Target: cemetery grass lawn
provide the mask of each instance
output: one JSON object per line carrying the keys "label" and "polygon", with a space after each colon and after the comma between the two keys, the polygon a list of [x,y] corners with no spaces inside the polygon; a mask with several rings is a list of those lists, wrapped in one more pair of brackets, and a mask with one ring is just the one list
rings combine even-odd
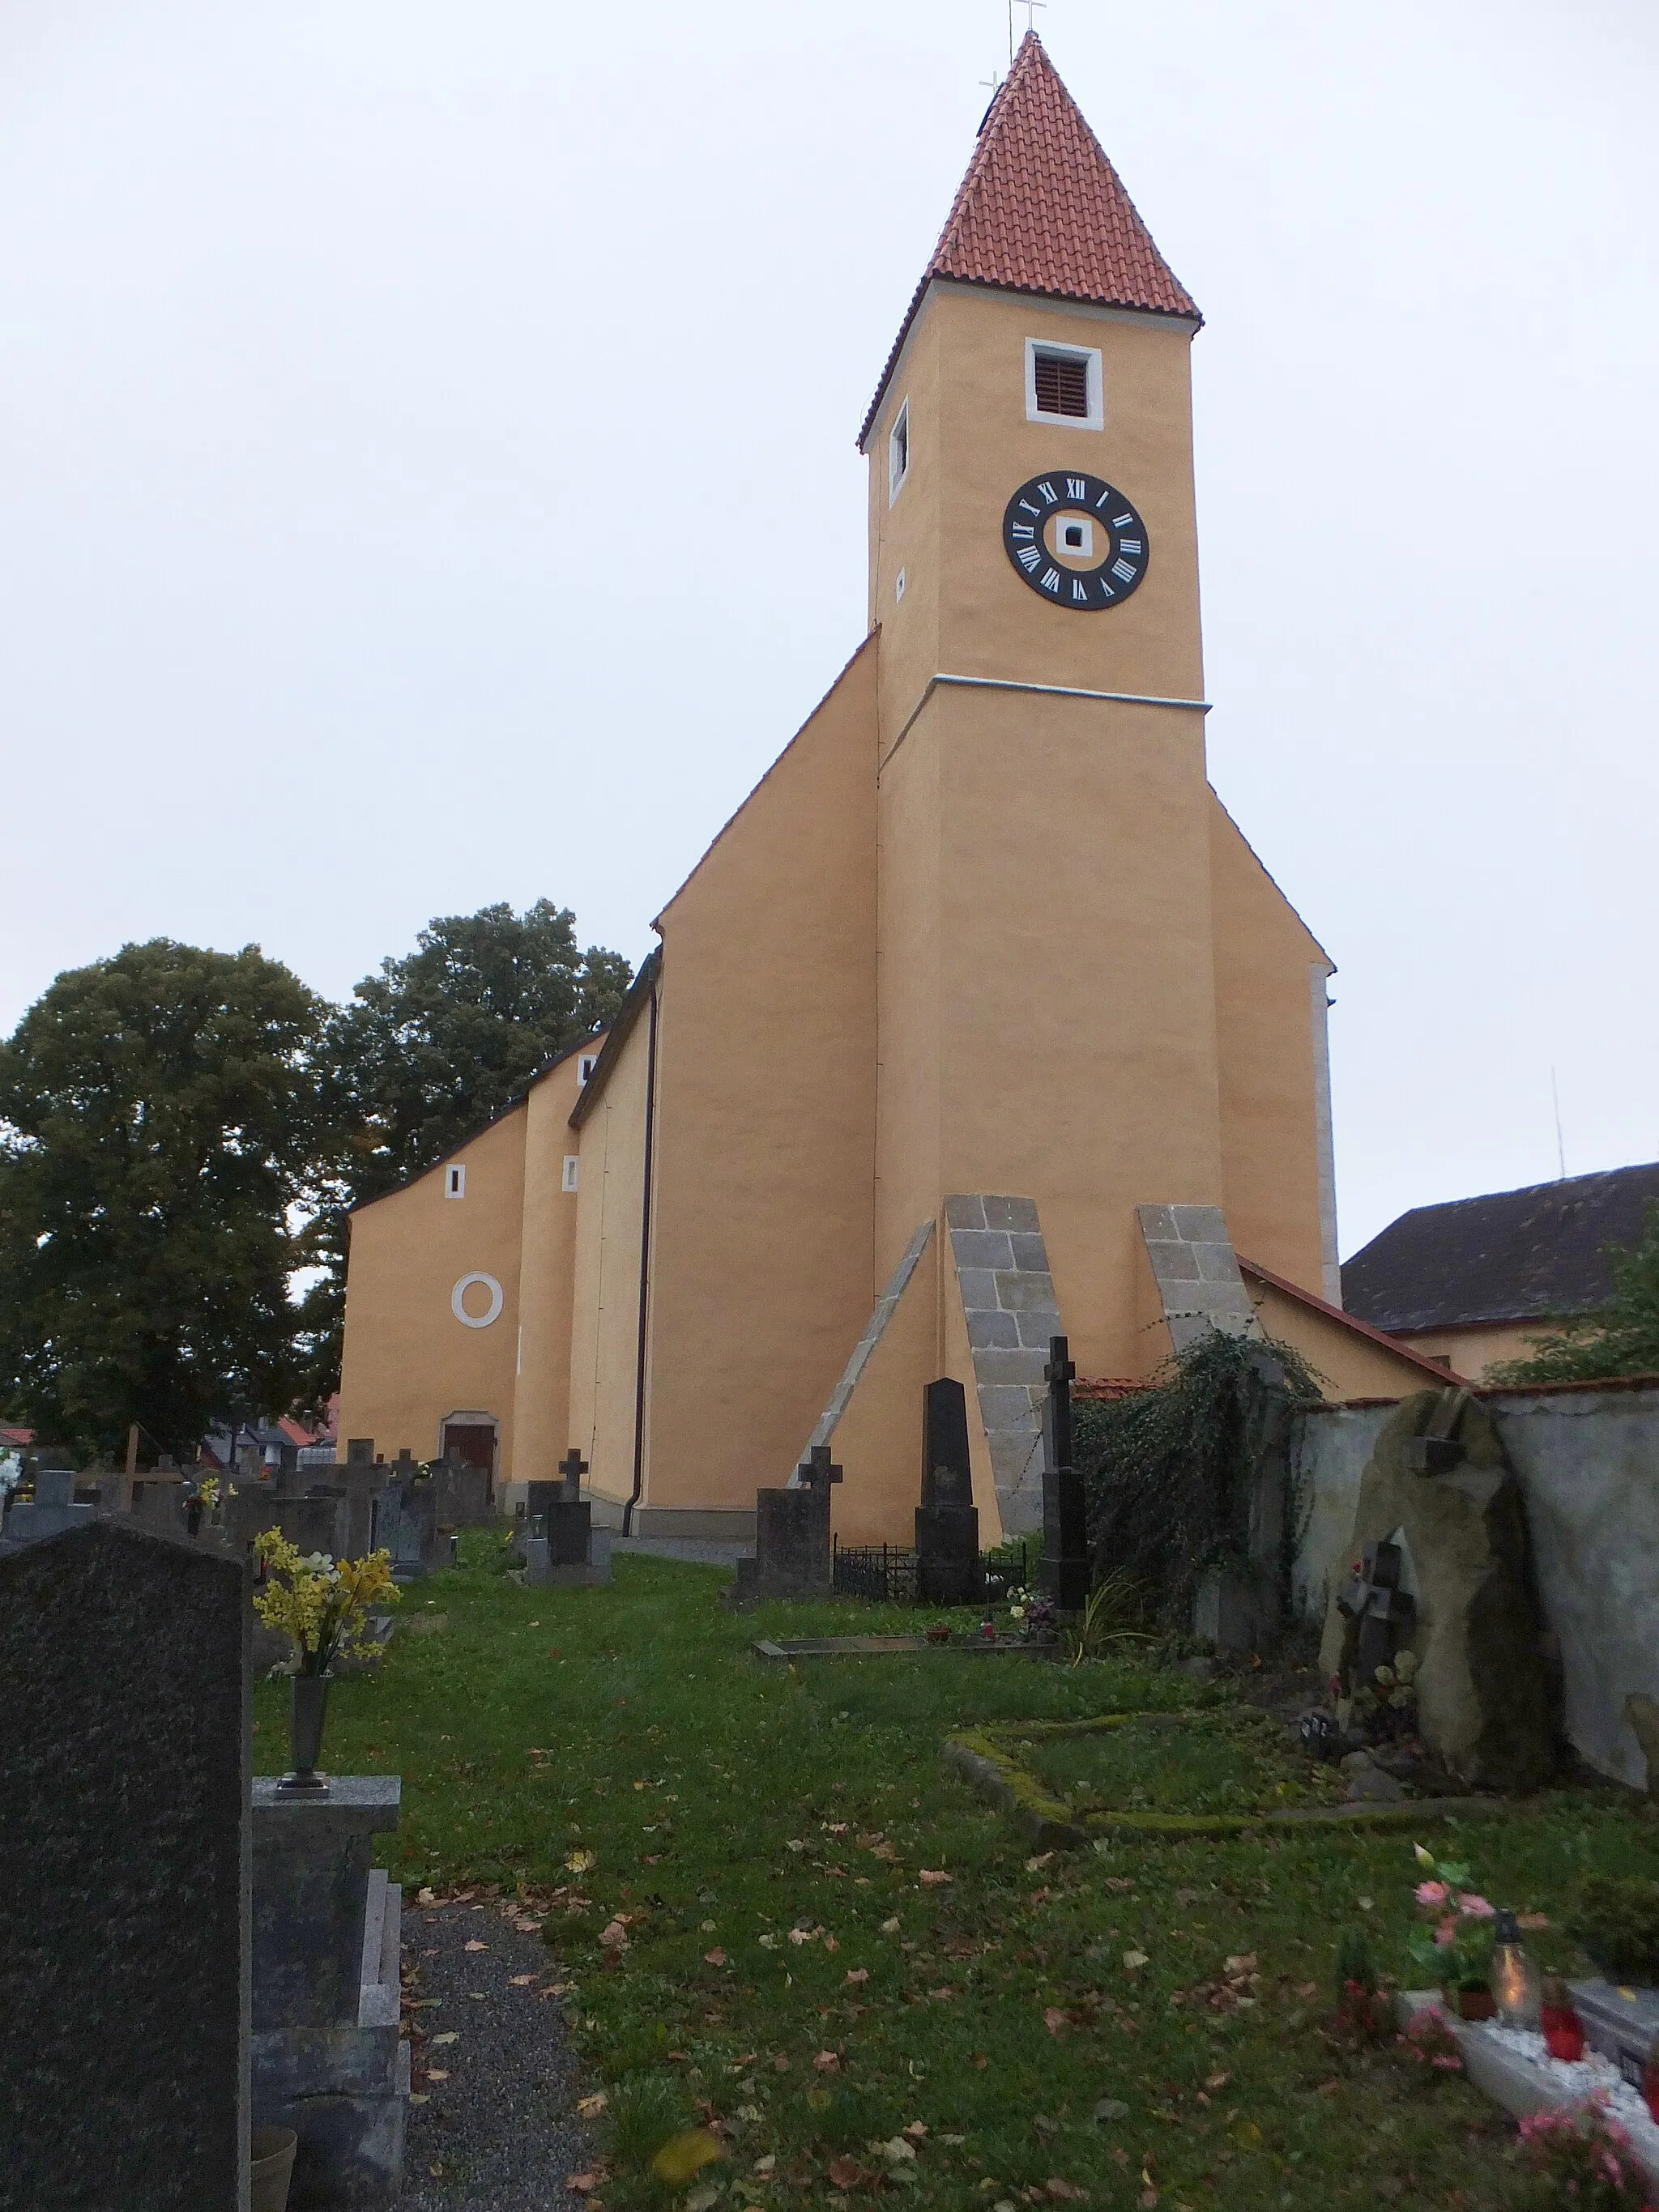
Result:
{"label": "cemetery grass lawn", "polygon": [[[610,2173],[598,2193],[612,2208],[714,2207],[819,2203],[993,2208],[1088,2199],[1092,2207],[1312,2209],[1334,2200],[1486,2212],[1519,2199],[1510,2125],[1460,2080],[1426,2091],[1395,2051],[1348,2048],[1325,2033],[1338,1933],[1364,1927],[1383,1968],[1404,1976],[1413,1868],[1409,1831],[1130,1845],[1036,1860],[1018,1832],[940,1765],[942,1737],[972,1723],[1176,1708],[1206,1694],[1185,1678],[1110,1662],[1080,1668],[950,1654],[765,1665],[748,1655],[755,1637],[915,1630],[916,1615],[842,1604],[722,1610],[722,1571],[621,1555],[609,1591],[522,1590],[500,1573],[495,1534],[465,1536],[462,1565],[411,1589],[380,1672],[334,1686],[325,1765],[404,1777],[403,1826],[380,1848],[405,1885],[560,1887],[544,1924],[578,2045],[609,2102]],[[1435,1832],[1498,1901],[1560,1917],[1572,1880],[1589,1869],[1659,1875],[1659,1829],[1612,1791],[1557,1797],[1504,1819]],[[650,2178],[647,2161],[666,2136],[716,2116],[726,2154],[678,2190]],[[285,1684],[256,1690],[259,1771],[285,1766]],[[1241,1954],[1255,1957],[1255,2003],[1228,2012],[1209,2002]],[[629,1943],[609,1968],[599,1933],[625,1912]],[[1547,1966],[1571,1958],[1555,1930],[1533,1939]],[[876,2151],[918,2123],[914,2159]],[[453,2087],[465,2087],[465,2037],[447,2053]]]}

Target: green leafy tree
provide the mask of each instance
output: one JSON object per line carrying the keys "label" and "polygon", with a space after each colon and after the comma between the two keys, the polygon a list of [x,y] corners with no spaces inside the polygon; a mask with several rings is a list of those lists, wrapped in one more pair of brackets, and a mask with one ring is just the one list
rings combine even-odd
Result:
{"label": "green leafy tree", "polygon": [[412,954],[383,961],[379,973],[363,980],[331,1023],[328,1047],[346,1103],[340,1200],[319,1212],[308,1232],[307,1255],[323,1270],[307,1295],[302,1315],[312,1350],[306,1392],[318,1403],[337,1384],[343,1316],[348,1208],[382,1194],[438,1161],[499,1115],[546,1066],[614,1018],[633,977],[626,958],[601,947],[577,948],[573,913],[543,898],[519,915],[505,902],[487,906],[471,916],[439,916],[421,931]]}
{"label": "green leafy tree", "polygon": [[284,1413],[295,1403],[314,1355],[309,1324],[289,1295],[295,1272],[307,1261],[307,1220],[337,1198],[337,1098],[321,1048],[329,1009],[288,969],[251,946],[233,956],[157,939],[58,977],[0,1049],[0,1395],[48,1438],[86,1451],[117,1452],[133,1419],[176,1452],[189,1451],[214,1419]]}
{"label": "green leafy tree", "polygon": [[613,1018],[631,981],[631,968],[621,955],[596,947],[578,951],[572,913],[543,898],[519,915],[506,902],[488,906],[471,916],[437,917],[420,932],[414,953],[383,961],[379,974],[362,981],[331,1027],[331,1045],[356,1120],[348,1169],[351,1203],[378,1195],[446,1156],[520,1097],[538,1072]]}
{"label": "green leafy tree", "polygon": [[1642,1234],[1635,1246],[1605,1248],[1613,1286],[1606,1301],[1550,1333],[1530,1340],[1537,1348],[1528,1358],[1492,1367],[1487,1380],[1520,1384],[1595,1379],[1636,1374],[1659,1374],[1659,1200],[1647,1206]]}

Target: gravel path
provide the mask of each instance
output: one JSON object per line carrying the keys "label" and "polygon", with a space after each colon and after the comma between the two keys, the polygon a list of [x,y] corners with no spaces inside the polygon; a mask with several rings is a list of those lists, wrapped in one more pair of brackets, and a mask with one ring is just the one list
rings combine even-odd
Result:
{"label": "gravel path", "polygon": [[559,2002],[537,1994],[562,1978],[529,1914],[511,1903],[462,1892],[453,1900],[424,1906],[410,1898],[402,1923],[405,2001],[415,2000],[412,2090],[401,2206],[407,2212],[572,2212],[582,2200],[565,2188],[566,2176],[586,2172],[595,2154],[592,2131],[574,2113],[582,2087]]}

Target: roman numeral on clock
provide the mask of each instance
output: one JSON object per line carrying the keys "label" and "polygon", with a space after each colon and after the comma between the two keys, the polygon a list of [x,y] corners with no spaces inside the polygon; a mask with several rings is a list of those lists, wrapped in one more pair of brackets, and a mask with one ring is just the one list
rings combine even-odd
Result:
{"label": "roman numeral on clock", "polygon": [[1134,580],[1137,572],[1133,563],[1120,558],[1112,564],[1112,573],[1120,578],[1124,583]]}
{"label": "roman numeral on clock", "polygon": [[1086,604],[1088,598],[1086,585],[1082,579],[1074,577],[1073,580],[1072,597],[1073,601],[1077,603]]}
{"label": "roman numeral on clock", "polygon": [[1042,563],[1042,556],[1036,545],[1022,548],[1016,556],[1023,568],[1030,574],[1034,573]]}
{"label": "roman numeral on clock", "polygon": [[1059,496],[1051,483],[1045,481],[1038,483],[1036,488],[1050,507],[1059,503]]}
{"label": "roman numeral on clock", "polygon": [[1111,519],[1113,527],[1119,529],[1133,523],[1136,519],[1133,513],[1127,513]]}
{"label": "roman numeral on clock", "polygon": [[1126,554],[1139,556],[1144,550],[1142,541],[1124,537],[1120,541],[1120,552]]}
{"label": "roman numeral on clock", "polygon": [[1058,595],[1060,580],[1060,572],[1052,567],[1046,571],[1042,580],[1042,589]]}
{"label": "roman numeral on clock", "polygon": [[1066,479],[1067,498],[1077,501],[1083,501],[1086,495],[1086,479],[1069,477]]}
{"label": "roman numeral on clock", "polygon": [[1010,526],[1010,537],[1016,541],[1032,541],[1035,537],[1034,526],[1030,525],[1016,523]]}

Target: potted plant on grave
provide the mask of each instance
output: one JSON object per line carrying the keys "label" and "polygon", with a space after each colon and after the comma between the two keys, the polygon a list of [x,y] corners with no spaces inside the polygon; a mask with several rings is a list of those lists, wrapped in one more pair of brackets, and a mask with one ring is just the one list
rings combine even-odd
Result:
{"label": "potted plant on grave", "polygon": [[942,1645],[950,1644],[952,1632],[951,1625],[947,1620],[935,1620],[927,1624],[925,1631],[926,1639],[930,1645]]}
{"label": "potted plant on grave", "polygon": [[1054,1600],[1046,1593],[1019,1588],[1009,1592],[1011,1617],[1021,1638],[1027,1643],[1045,1645],[1058,1643],[1058,1608]]}
{"label": "potted plant on grave", "polygon": [[268,1529],[256,1539],[255,1553],[265,1571],[265,1587],[255,1595],[255,1608],[264,1625],[287,1635],[293,1648],[290,1694],[290,1771],[278,1786],[284,1790],[325,1790],[327,1779],[317,1771],[332,1664],[339,1657],[369,1656],[376,1647],[368,1631],[371,1607],[400,1601],[401,1595],[392,1580],[391,1553],[384,1549],[355,1560],[338,1561],[321,1552],[305,1556],[276,1529]]}
{"label": "potted plant on grave", "polygon": [[1420,1844],[1413,1846],[1415,1859],[1425,1876],[1414,1889],[1414,1899],[1423,1919],[1407,1938],[1413,1959],[1439,1984],[1449,2008],[1465,2020],[1479,2021],[1493,2017],[1498,2008],[1489,1980],[1497,1911],[1486,1899],[1466,1887],[1473,1881],[1469,1868],[1450,1862],[1438,1862]]}

